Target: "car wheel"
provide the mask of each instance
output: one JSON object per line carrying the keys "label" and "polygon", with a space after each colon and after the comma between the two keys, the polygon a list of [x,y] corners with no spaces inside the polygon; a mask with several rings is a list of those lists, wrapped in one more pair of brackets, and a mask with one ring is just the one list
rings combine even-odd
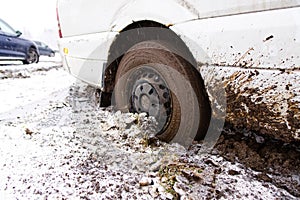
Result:
{"label": "car wheel", "polygon": [[39,56],[36,49],[32,48],[31,47],[28,51],[26,60],[23,61],[23,64],[27,64],[38,63],[39,59]]}
{"label": "car wheel", "polygon": [[168,44],[156,41],[141,42],[135,45],[125,53],[118,67],[114,94],[115,104],[119,110],[140,113],[147,113],[147,115],[155,117],[158,129],[156,135],[160,139],[167,142],[172,141],[182,143],[195,139],[200,139],[204,137],[208,128],[211,114],[210,106],[200,74],[195,69],[192,65],[181,57],[177,55],[176,50]]}

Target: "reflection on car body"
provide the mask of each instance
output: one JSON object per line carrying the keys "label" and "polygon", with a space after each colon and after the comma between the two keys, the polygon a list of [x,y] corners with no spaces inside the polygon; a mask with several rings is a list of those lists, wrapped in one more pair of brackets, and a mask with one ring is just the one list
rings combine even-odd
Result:
{"label": "reflection on car body", "polygon": [[16,31],[4,21],[0,19],[0,60],[19,60],[23,62],[24,64],[37,63],[39,60],[39,52],[35,43],[29,40],[20,37],[22,33],[18,31]]}
{"label": "reflection on car body", "polygon": [[[212,118],[218,118],[220,113],[226,112],[226,122],[236,127],[253,131],[288,142],[300,140],[300,42],[300,5],[299,1],[264,0],[260,1],[232,1],[226,2],[219,0],[208,1],[200,0],[175,0],[165,1],[153,0],[127,1],[123,0],[113,4],[108,4],[103,1],[92,0],[84,4],[78,0],[72,1],[58,0],[57,8],[60,38],[59,44],[64,66],[74,76],[92,85],[101,88],[103,96],[112,93],[118,80],[119,74],[125,73],[128,68],[135,68],[131,60],[143,63],[147,63],[137,56],[136,48],[153,46],[172,49],[178,44],[186,45],[184,52],[178,51],[185,55],[191,53],[192,57],[191,62],[199,73],[198,80],[193,79],[191,83],[194,88],[199,86],[200,90],[208,95],[208,100],[204,96],[197,99],[200,103],[209,100],[211,107]],[[129,107],[136,111],[147,111],[149,99],[155,106],[157,99],[151,96],[155,94],[162,100],[164,93],[155,87],[151,78],[141,78],[137,76],[127,80],[133,80],[130,99],[140,98],[142,106],[131,100]],[[172,42],[158,32],[155,37],[140,28],[155,27],[170,34]],[[155,72],[150,74],[158,75],[165,80],[162,85],[173,85],[166,75],[160,73],[159,68],[153,66]],[[149,50],[149,60],[162,60],[154,52]],[[146,88],[141,86],[149,87],[152,95],[140,92],[136,88]],[[96,18],[101,20],[93,26],[86,22],[94,22]],[[129,87],[122,91],[118,91],[122,94],[128,93]],[[171,96],[170,104],[177,106],[175,101]],[[183,72],[188,68],[188,63],[185,69],[175,69]],[[188,72],[197,73],[189,68]],[[205,106],[199,106],[200,112]],[[181,116],[186,111],[181,110]],[[158,102],[164,109],[168,109]],[[202,80],[206,85],[201,85]],[[131,63],[131,67],[126,65]]]}

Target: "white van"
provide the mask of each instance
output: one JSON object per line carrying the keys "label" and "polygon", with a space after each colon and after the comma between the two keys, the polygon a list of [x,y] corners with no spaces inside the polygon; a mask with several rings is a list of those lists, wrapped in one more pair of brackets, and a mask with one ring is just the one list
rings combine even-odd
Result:
{"label": "white van", "polygon": [[123,111],[144,112],[157,118],[159,130],[157,135],[161,140],[170,141],[176,137],[180,140],[191,138],[201,139],[218,119],[223,119],[234,127],[252,131],[287,142],[300,140],[300,8],[300,0],[210,0],[119,0],[115,1],[93,0],[57,0],[57,14],[60,38],[59,45],[64,67],[74,76],[83,81],[101,89],[101,103],[105,106],[113,102]]}

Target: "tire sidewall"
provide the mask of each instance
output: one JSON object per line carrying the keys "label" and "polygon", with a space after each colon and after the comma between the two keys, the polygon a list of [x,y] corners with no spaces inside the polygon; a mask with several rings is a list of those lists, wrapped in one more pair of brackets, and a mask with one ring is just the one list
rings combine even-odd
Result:
{"label": "tire sidewall", "polygon": [[157,136],[161,139],[168,142],[173,141],[182,144],[190,144],[195,137],[199,126],[200,117],[199,114],[199,103],[196,95],[191,85],[187,74],[185,68],[186,63],[179,59],[177,55],[170,51],[169,48],[155,41],[146,41],[138,44],[131,48],[123,57],[119,66],[116,77],[117,82],[115,86],[115,91],[114,93],[117,107],[123,111],[129,111],[130,100],[130,96],[132,92],[131,81],[131,75],[138,70],[145,66],[151,67],[154,71],[158,72],[163,78],[171,92],[172,112],[167,129],[162,133]]}

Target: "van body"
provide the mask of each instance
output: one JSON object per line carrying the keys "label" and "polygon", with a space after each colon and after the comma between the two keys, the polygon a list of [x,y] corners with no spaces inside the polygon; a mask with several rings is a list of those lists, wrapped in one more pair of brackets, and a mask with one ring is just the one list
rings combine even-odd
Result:
{"label": "van body", "polygon": [[[300,19],[300,0],[257,0],[253,1],[243,0],[213,0],[209,1],[201,0],[137,0],[120,0],[112,2],[99,0],[57,0],[57,11],[60,35],[59,44],[60,52],[63,58],[63,65],[73,76],[108,93],[113,91],[115,71],[109,69],[111,51],[116,43],[118,36],[132,27],[147,27],[154,23],[176,34],[187,47],[196,62],[196,69],[201,75],[210,103],[212,107],[221,109],[222,105],[217,105],[222,101],[216,88],[221,85],[225,92],[226,104],[226,122],[238,128],[252,131],[287,142],[300,141]],[[212,116],[217,118],[218,112],[212,109]]]}

